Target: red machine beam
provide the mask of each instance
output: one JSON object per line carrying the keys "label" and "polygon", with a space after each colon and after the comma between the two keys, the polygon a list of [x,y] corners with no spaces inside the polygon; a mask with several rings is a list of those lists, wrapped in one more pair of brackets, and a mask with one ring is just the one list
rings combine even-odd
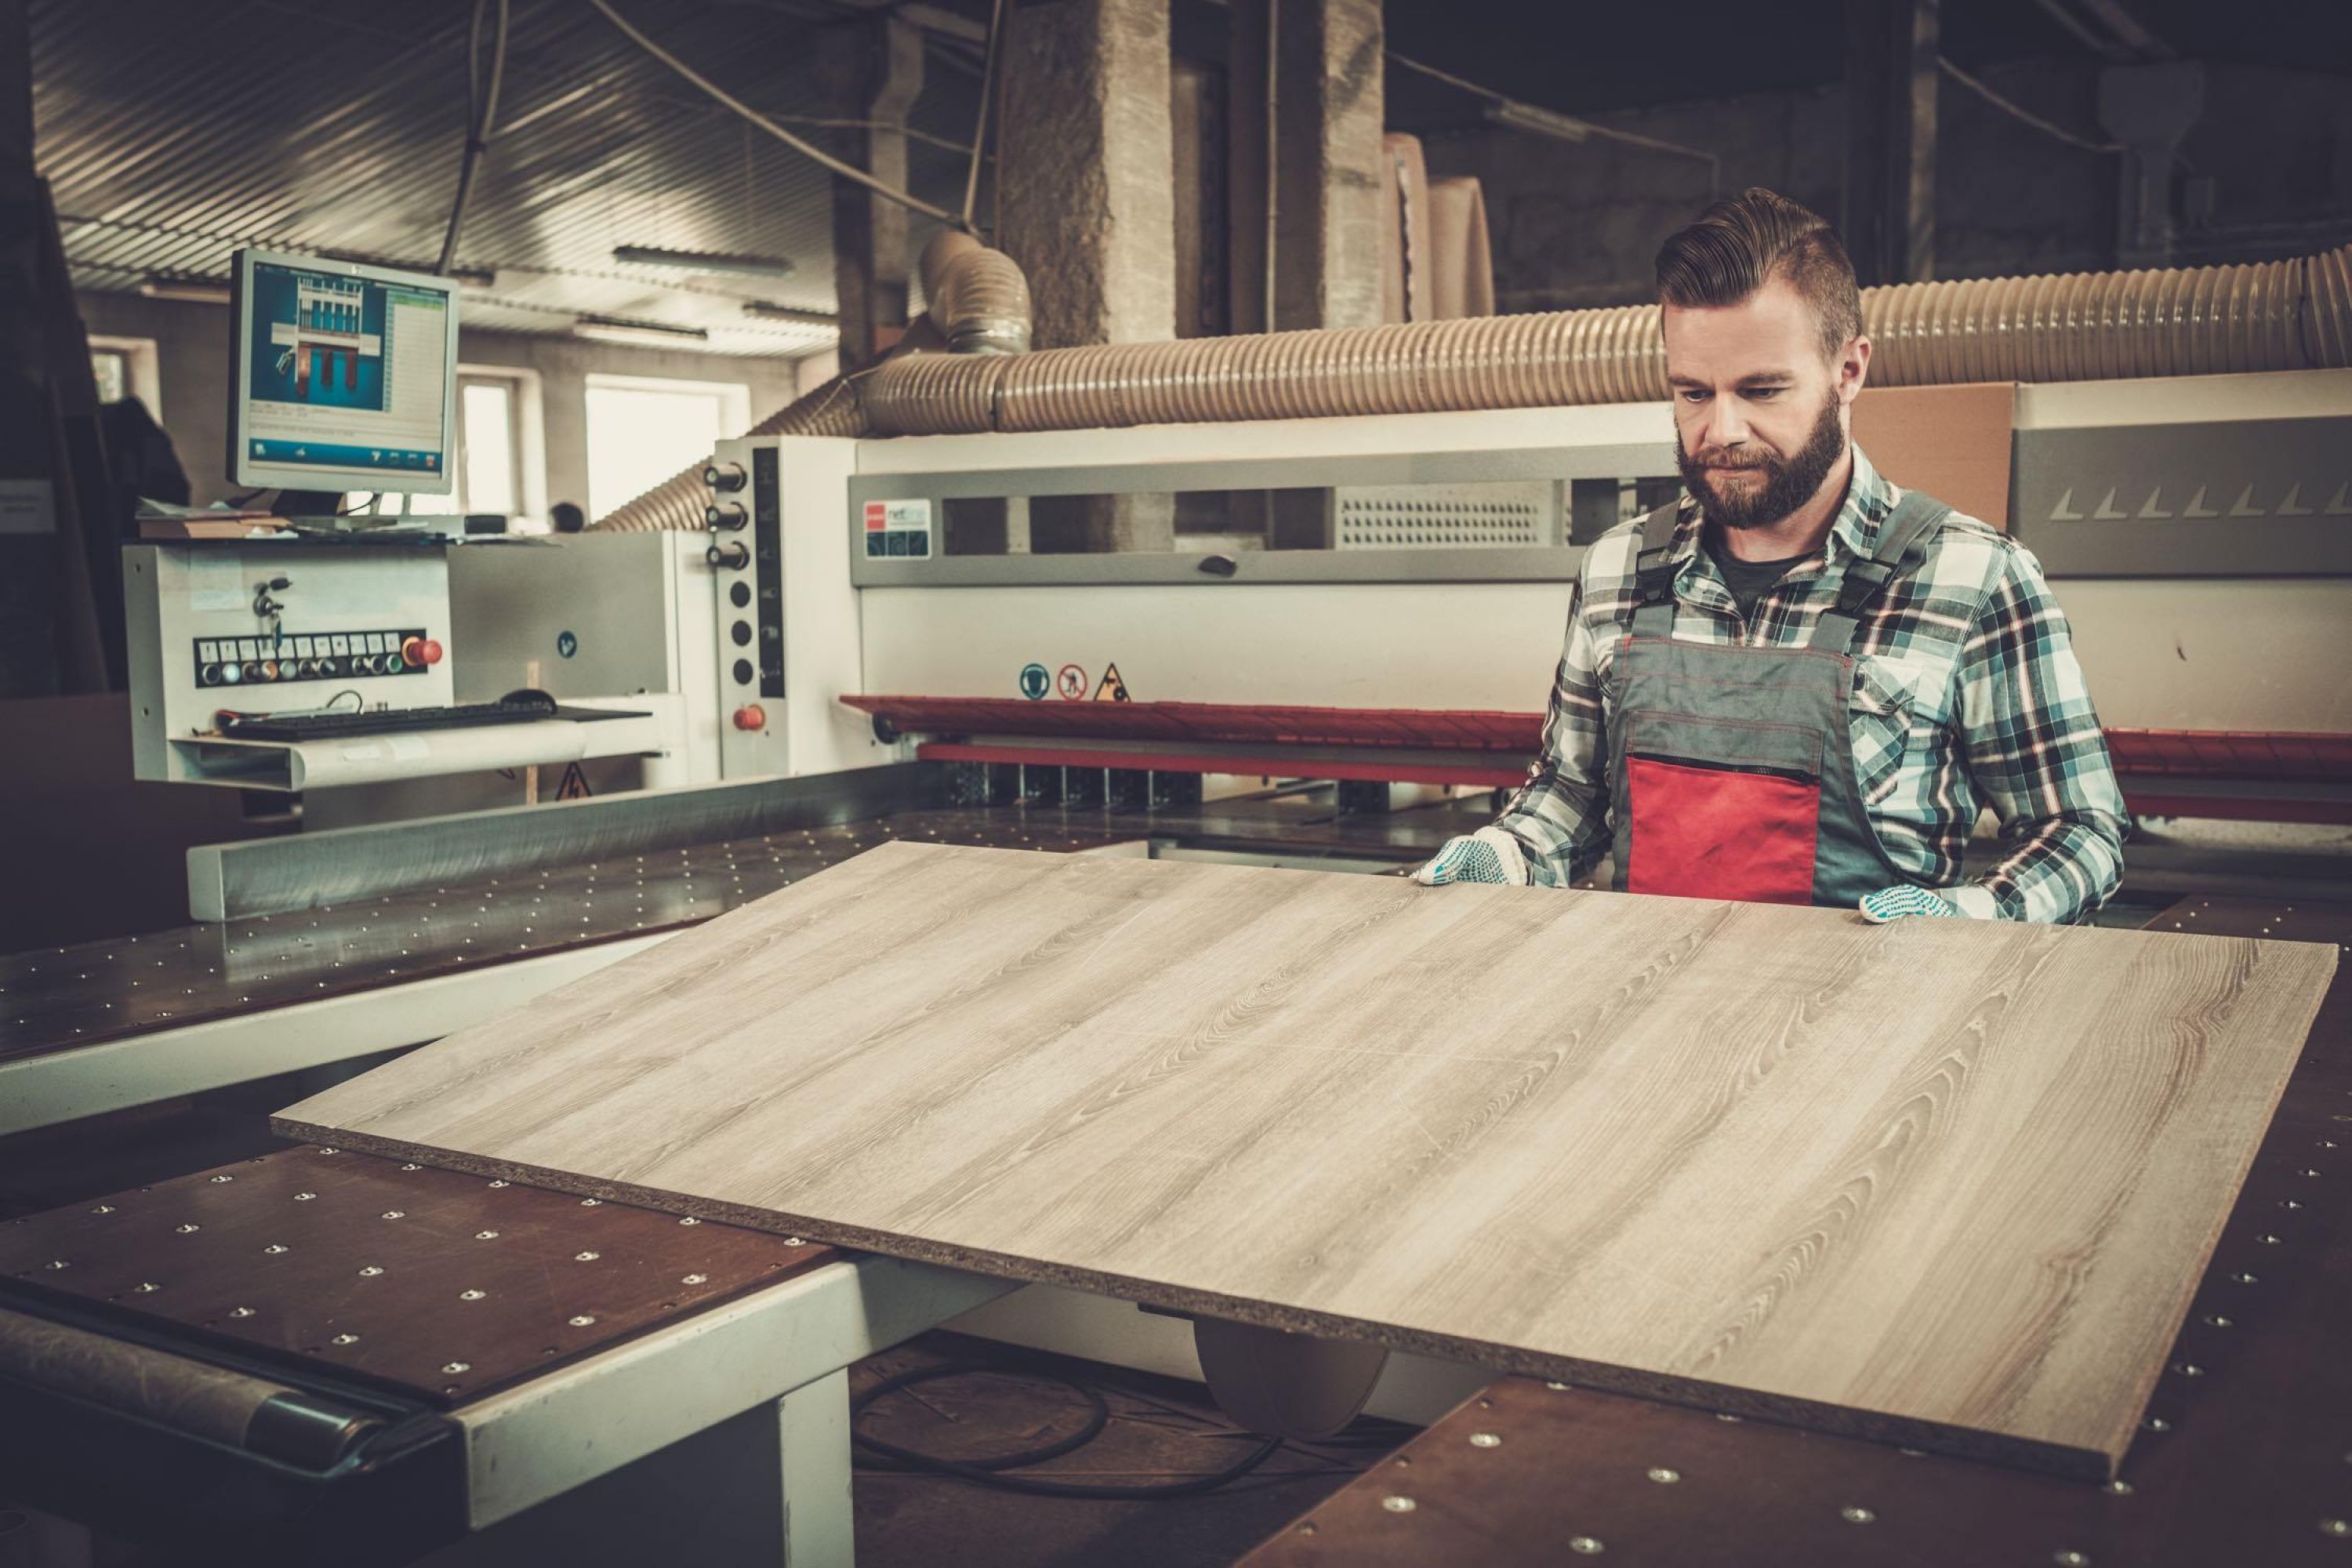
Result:
{"label": "red machine beam", "polygon": [[[898,731],[929,737],[918,755],[935,760],[1307,776],[1505,787],[1518,784],[1540,741],[1541,716],[1528,712],[870,695],[852,695],[841,700]],[[2300,822],[2352,822],[2352,733],[2118,729],[2105,732],[2131,809],[2137,815],[2218,816]],[[2168,783],[2189,780],[2264,785],[2263,791],[2239,795]],[[1328,753],[1360,747],[1388,753],[1355,759]],[[1281,756],[1284,748],[1317,748],[1320,754]],[[2281,784],[2313,786],[2308,794],[2275,790]],[[1399,758],[1399,751],[1433,754]]]}
{"label": "red machine beam", "polygon": [[1266,745],[1374,746],[1506,752],[1522,760],[1536,751],[1541,717],[1533,713],[1229,704],[848,695],[842,701],[908,733],[1040,737],[1074,740]]}

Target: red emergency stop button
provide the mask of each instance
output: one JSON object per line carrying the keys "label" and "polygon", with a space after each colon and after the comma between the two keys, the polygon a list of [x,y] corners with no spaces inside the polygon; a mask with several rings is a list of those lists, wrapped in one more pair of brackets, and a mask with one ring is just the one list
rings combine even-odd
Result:
{"label": "red emergency stop button", "polygon": [[742,705],[735,710],[732,719],[735,727],[740,731],[754,731],[763,730],[767,721],[764,710],[761,705],[755,703]]}
{"label": "red emergency stop button", "polygon": [[438,664],[443,655],[442,646],[436,640],[411,636],[404,641],[401,650],[402,660],[408,668],[416,668]]}

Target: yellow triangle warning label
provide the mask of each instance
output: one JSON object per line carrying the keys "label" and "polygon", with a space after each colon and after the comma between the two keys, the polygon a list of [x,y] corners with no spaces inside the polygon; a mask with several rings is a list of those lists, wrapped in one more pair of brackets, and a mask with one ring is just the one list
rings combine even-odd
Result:
{"label": "yellow triangle warning label", "polygon": [[1132,700],[1114,663],[1108,667],[1093,695],[1093,700],[1099,701],[1128,701]]}

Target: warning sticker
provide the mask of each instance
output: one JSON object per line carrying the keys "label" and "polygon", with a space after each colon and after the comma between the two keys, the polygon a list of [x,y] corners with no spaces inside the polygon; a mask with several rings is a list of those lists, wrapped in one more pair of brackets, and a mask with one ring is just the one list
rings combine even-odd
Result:
{"label": "warning sticker", "polygon": [[1098,701],[1130,701],[1130,697],[1116,665],[1108,666],[1099,684],[1096,688],[1093,700]]}
{"label": "warning sticker", "polygon": [[1044,664],[1033,662],[1025,665],[1019,673],[1018,682],[1022,696],[1033,700],[1045,699],[1051,688],[1052,676]]}
{"label": "warning sticker", "polygon": [[1089,689],[1088,676],[1084,668],[1073,663],[1062,667],[1056,679],[1056,686],[1060,697],[1066,700],[1077,700],[1085,698]]}

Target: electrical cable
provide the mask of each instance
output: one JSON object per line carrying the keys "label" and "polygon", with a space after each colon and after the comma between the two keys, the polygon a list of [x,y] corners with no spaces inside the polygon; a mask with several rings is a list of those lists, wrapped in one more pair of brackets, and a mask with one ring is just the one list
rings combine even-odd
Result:
{"label": "electrical cable", "polygon": [[[1034,1496],[1105,1500],[1149,1500],[1202,1494],[1223,1487],[1257,1468],[1285,1444],[1281,1437],[1264,1437],[1238,1459],[1221,1469],[1178,1482],[1150,1485],[1095,1485],[1003,1474],[1066,1455],[1094,1439],[1109,1425],[1109,1406],[1099,1391],[1055,1373],[1024,1370],[1017,1373],[980,1363],[951,1362],[898,1373],[853,1397],[850,1405],[853,1444],[905,1469],[941,1474],[988,1487]],[[958,1460],[892,1444],[856,1430],[856,1418],[881,1398],[922,1383],[978,1373],[1024,1376],[1060,1384],[1079,1395],[1088,1406],[1087,1418],[1077,1432],[1048,1444],[1015,1453]]]}
{"label": "electrical cable", "polygon": [[434,272],[446,276],[453,265],[479,158],[486,152],[494,126],[505,67],[509,15],[509,0],[495,0],[497,14],[487,90],[480,79],[479,47],[482,21],[491,0],[476,0],[469,29],[467,47],[467,134],[457,192],[443,245]]}
{"label": "electrical cable", "polygon": [[2000,110],[2053,139],[2084,151],[2105,154],[2120,153],[2128,150],[2124,143],[2094,142],[2066,130],[2026,110],[1956,65],[1948,58],[1937,58],[1940,71]]}
{"label": "electrical cable", "polygon": [[984,153],[992,94],[995,88],[1000,47],[1007,0],[992,0],[973,137],[961,209],[961,226],[966,232],[972,232],[978,186]]}
{"label": "electrical cable", "polygon": [[1530,110],[1546,120],[1557,122],[1578,136],[1590,136],[1664,153],[1701,160],[1709,164],[1716,183],[1719,183],[1720,161],[1717,154],[1699,149],[1611,127],[1591,121],[1532,105],[1526,105],[1498,91],[1392,51],[1386,51],[1386,59],[1395,64],[1504,107]]}
{"label": "electrical cable", "polygon": [[348,696],[353,700],[353,711],[365,711],[365,697],[356,689],[344,689],[332,694],[321,707],[320,711],[332,711],[342,698]]}
{"label": "electrical cable", "polygon": [[694,86],[780,141],[839,175],[910,210],[956,226],[964,226],[953,214],[898,189],[790,132],[702,76],[633,26],[606,0],[586,1],[639,47]]}

